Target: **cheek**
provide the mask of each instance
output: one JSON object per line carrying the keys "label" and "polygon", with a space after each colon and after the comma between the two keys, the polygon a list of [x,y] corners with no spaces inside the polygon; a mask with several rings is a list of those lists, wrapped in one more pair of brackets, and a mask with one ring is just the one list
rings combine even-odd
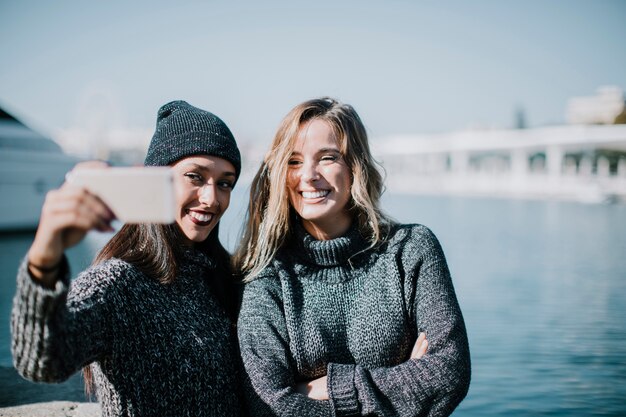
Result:
{"label": "cheek", "polygon": [[225,194],[221,199],[220,204],[221,208],[221,212],[222,214],[226,211],[230,204],[230,200],[231,196],[230,192],[225,192]]}
{"label": "cheek", "polygon": [[187,197],[186,193],[185,193],[181,190],[177,190],[176,193],[176,201],[177,209],[180,210],[186,205]]}
{"label": "cheek", "polygon": [[297,174],[293,171],[295,170],[291,170],[287,172],[286,181],[286,185],[289,191],[292,191],[298,184]]}
{"label": "cheek", "polygon": [[184,216],[181,212],[177,216],[175,221],[180,231],[184,234],[185,234],[185,225],[183,220]]}
{"label": "cheek", "polygon": [[348,195],[349,194],[351,193],[352,185],[353,185],[351,175],[350,176],[349,174],[344,177],[345,185]]}
{"label": "cheek", "polygon": [[297,205],[296,199],[298,195],[299,194],[295,193],[291,187],[288,187],[287,190],[287,195],[289,204],[293,207],[296,207]]}
{"label": "cheek", "polygon": [[189,184],[180,181],[175,184],[175,198],[178,209],[182,209],[194,198],[194,194],[196,191],[194,188],[189,186]]}
{"label": "cheek", "polygon": [[337,188],[340,193],[348,192],[349,194],[352,183],[351,175],[350,171],[344,168],[345,169],[335,170],[327,173],[327,178],[332,178],[332,185]]}
{"label": "cheek", "polygon": [[298,185],[298,181],[295,174],[291,173],[287,175],[286,182],[286,187],[290,200],[297,194],[296,190]]}
{"label": "cheek", "polygon": [[352,179],[349,171],[347,172],[344,171],[338,176],[337,180],[337,184],[341,194],[344,200],[349,201],[351,197]]}

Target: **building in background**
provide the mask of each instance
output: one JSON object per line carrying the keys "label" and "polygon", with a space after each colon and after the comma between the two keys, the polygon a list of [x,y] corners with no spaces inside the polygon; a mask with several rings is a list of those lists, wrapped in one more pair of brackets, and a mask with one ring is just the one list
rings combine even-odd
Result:
{"label": "building in background", "polygon": [[624,112],[626,107],[625,104],[624,93],[621,88],[614,86],[599,87],[595,96],[571,98],[568,102],[566,112],[566,119],[569,124],[613,124],[618,116]]}
{"label": "building in background", "polygon": [[86,159],[94,158],[108,161],[114,165],[132,166],[137,165],[142,165],[153,133],[155,129],[135,128],[109,128],[103,127],[98,129],[80,128],[76,127],[58,131],[55,135],[56,140],[67,153]]}
{"label": "building in background", "polygon": [[[520,106],[515,111],[515,129],[493,129],[477,128],[439,134],[398,136],[372,139],[372,146],[375,156],[385,165],[388,189],[393,192],[454,194],[530,198],[552,198],[594,202],[611,201],[626,201],[626,124],[614,124],[618,122],[626,123],[624,92],[618,87],[600,87],[595,96],[572,98],[567,104],[565,113],[566,125],[528,128],[524,109]],[[154,130],[108,127],[99,121],[107,118],[81,111],[81,117],[92,121],[80,127],[59,131],[55,136],[59,144],[69,153],[83,157],[96,157],[120,165],[141,165]],[[251,180],[268,146],[261,141],[240,141],[243,162],[241,183],[247,183]],[[111,100],[92,99],[86,102],[105,102],[109,105],[91,106],[91,112],[107,114],[113,112]]]}
{"label": "building in background", "polygon": [[65,174],[78,162],[79,158],[65,154],[59,145],[52,140],[31,129],[6,111],[0,108],[0,231],[32,230],[37,226],[41,209],[46,193],[50,190],[59,187],[63,182]]}
{"label": "building in background", "polygon": [[604,87],[598,90],[597,96],[572,99],[567,106],[566,117],[570,125],[508,130],[476,129],[432,135],[416,135],[385,138],[375,142],[374,152],[386,168],[388,189],[397,192],[476,195],[527,198],[550,198],[594,202],[626,201],[626,124],[618,124],[625,108],[623,91],[616,87]]}

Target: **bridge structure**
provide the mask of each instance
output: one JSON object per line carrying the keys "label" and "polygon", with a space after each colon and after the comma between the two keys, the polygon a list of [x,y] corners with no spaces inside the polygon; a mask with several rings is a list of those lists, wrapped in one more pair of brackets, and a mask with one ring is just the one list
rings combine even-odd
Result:
{"label": "bridge structure", "polygon": [[626,201],[626,125],[565,125],[526,129],[504,130],[469,130],[439,134],[389,137],[373,141],[373,152],[386,170],[388,188],[396,192],[478,195],[529,198],[551,198],[591,202]]}

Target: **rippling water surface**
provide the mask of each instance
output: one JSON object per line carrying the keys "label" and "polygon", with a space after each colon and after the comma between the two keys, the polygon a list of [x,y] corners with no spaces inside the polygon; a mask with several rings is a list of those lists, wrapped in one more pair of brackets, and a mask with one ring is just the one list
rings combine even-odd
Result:
{"label": "rippling water surface", "polygon": [[440,239],[448,258],[457,292],[467,324],[473,363],[473,376],[469,395],[454,415],[461,416],[507,415],[608,416],[626,415],[626,207],[567,203],[449,198],[423,198],[391,195],[386,202],[387,209],[402,221],[417,221],[430,226]]}
{"label": "rippling water surface", "polygon": [[[473,366],[472,382],[468,396],[453,415],[460,416],[626,416],[626,205],[587,205],[572,203],[390,195],[384,198],[385,210],[401,222],[417,222],[429,226],[440,239],[447,257],[468,330]],[[33,401],[81,397],[79,378],[61,387],[35,386],[20,382],[11,370],[8,323],[15,271],[33,236],[28,235],[0,235],[0,315],[5,318],[0,322],[0,406]],[[239,190],[222,224],[223,239],[231,249],[235,241],[243,208],[243,190]],[[71,263],[75,271],[89,264],[91,253],[102,239],[93,239],[70,252]]]}

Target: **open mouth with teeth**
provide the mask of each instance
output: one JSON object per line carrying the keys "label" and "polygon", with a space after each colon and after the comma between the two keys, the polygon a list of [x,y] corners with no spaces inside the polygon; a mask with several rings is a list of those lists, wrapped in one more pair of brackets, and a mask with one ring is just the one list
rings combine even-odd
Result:
{"label": "open mouth with teeth", "polygon": [[202,212],[190,210],[186,210],[186,213],[189,217],[191,221],[195,224],[202,226],[208,226],[211,222],[214,216],[212,213]]}
{"label": "open mouth with teeth", "polygon": [[319,190],[315,191],[302,191],[301,194],[304,199],[318,199],[326,197],[330,192],[330,190]]}

